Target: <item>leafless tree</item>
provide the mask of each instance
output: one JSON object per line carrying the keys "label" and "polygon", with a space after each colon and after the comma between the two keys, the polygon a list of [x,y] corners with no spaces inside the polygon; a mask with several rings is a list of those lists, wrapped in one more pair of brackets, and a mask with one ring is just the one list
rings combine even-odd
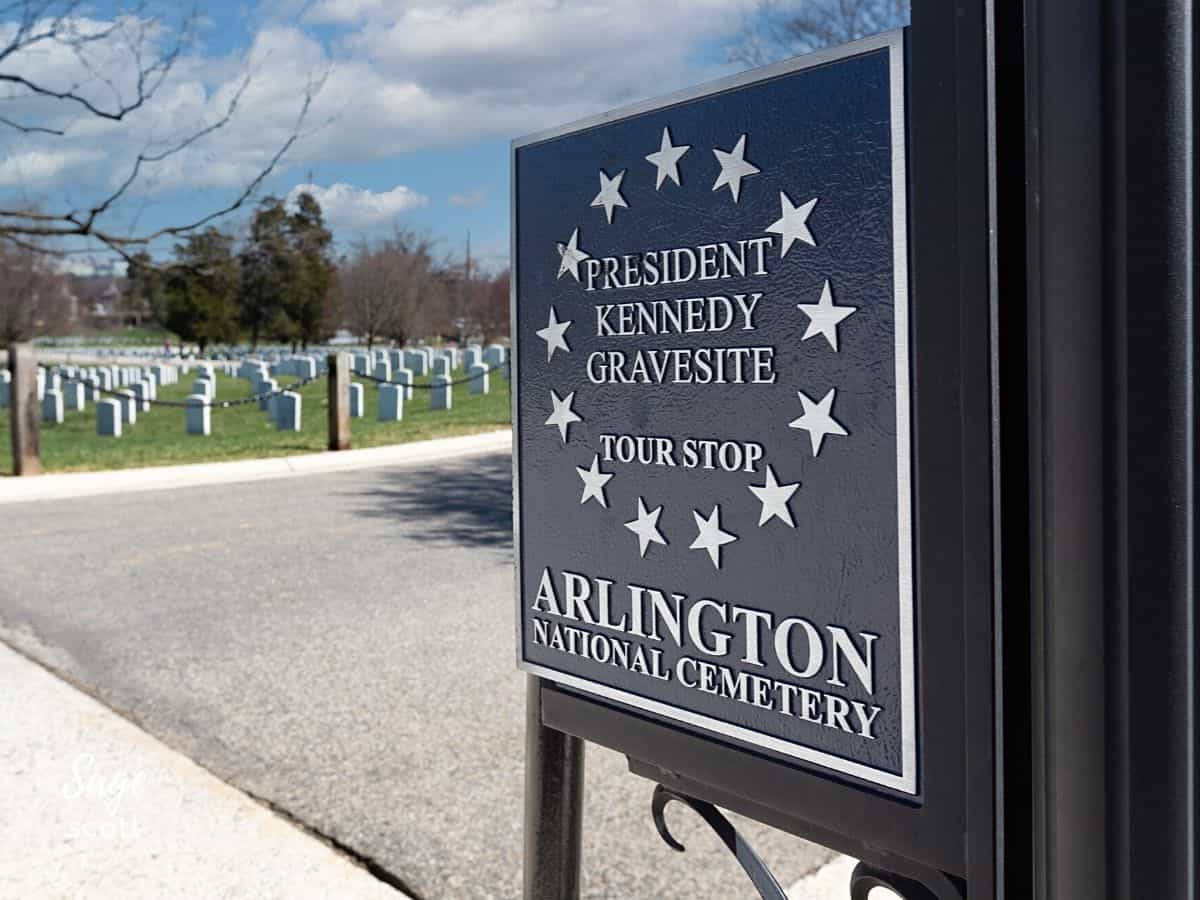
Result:
{"label": "leafless tree", "polygon": [[[69,142],[75,134],[119,123],[127,125],[134,114],[148,106],[191,46],[198,18],[194,11],[173,21],[155,13],[147,0],[120,9],[104,22],[90,17],[86,0],[0,0],[0,149],[8,139],[33,136],[49,142]],[[198,230],[245,205],[293,146],[322,79],[317,76],[301,87],[298,117],[290,133],[250,178],[216,209],[187,221],[148,231],[128,230],[115,221],[114,212],[159,165],[200,144],[233,121],[251,79],[246,73],[214,117],[172,138],[147,144],[119,175],[112,190],[79,206],[64,200],[60,208],[31,209],[0,203],[0,242],[42,252],[55,249],[46,239],[90,238],[128,259],[134,251],[158,239],[183,235]],[[46,71],[47,56],[71,60],[67,72]]]}
{"label": "leafless tree", "polygon": [[66,326],[70,320],[72,299],[64,276],[54,270],[50,257],[36,249],[0,242],[0,346],[6,346],[15,341],[25,340],[37,334],[53,333]]}
{"label": "leafless tree", "polygon": [[498,273],[488,274],[474,279],[467,285],[465,309],[463,314],[464,330],[481,338],[487,344],[500,337],[507,336],[510,329],[510,274],[508,269]]}
{"label": "leafless tree", "polygon": [[361,240],[339,267],[338,292],[344,324],[355,334],[365,338],[369,347],[381,338],[393,338],[402,344],[408,337],[418,334],[432,322],[443,296],[439,276],[431,256],[432,242],[428,236],[414,231],[396,228],[390,237],[371,243]]}
{"label": "leafless tree", "polygon": [[759,66],[826,47],[848,42],[873,34],[903,26],[908,22],[911,0],[759,0],[755,10],[745,18],[740,41],[731,50],[731,58],[748,66]]}

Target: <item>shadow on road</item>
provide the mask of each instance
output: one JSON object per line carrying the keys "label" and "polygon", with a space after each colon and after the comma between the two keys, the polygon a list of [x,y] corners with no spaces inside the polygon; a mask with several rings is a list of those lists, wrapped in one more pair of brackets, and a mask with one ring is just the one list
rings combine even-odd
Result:
{"label": "shadow on road", "polygon": [[452,467],[442,466],[388,472],[383,485],[358,495],[370,497],[371,505],[357,512],[364,517],[396,520],[408,523],[425,518],[430,525],[426,528],[414,528],[407,536],[415,540],[493,547],[512,546],[511,458],[505,454],[476,458]]}

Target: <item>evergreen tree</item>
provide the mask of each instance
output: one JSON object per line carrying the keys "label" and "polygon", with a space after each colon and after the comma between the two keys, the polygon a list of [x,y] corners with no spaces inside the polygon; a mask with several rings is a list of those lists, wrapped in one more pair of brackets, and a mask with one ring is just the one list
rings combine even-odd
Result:
{"label": "evergreen tree", "polygon": [[292,342],[299,335],[289,309],[289,296],[296,281],[298,265],[290,243],[290,220],[282,201],[274,197],[266,197],[260,203],[251,223],[250,234],[239,257],[242,285],[239,301],[241,322],[249,331],[252,345],[256,347],[262,337]]}
{"label": "evergreen tree", "polygon": [[238,261],[233,252],[234,240],[231,236],[211,227],[202,232],[191,234],[175,248],[175,261],[165,274],[166,326],[184,340],[197,343],[202,353],[209,344],[232,342],[238,340],[238,299],[240,276]]}
{"label": "evergreen tree", "polygon": [[295,256],[294,281],[289,287],[285,305],[289,318],[295,325],[296,336],[306,348],[309,343],[318,342],[334,329],[332,302],[336,266],[330,255],[332,234],[324,225],[321,207],[311,194],[304,192],[298,196],[295,210],[289,221],[290,246]]}

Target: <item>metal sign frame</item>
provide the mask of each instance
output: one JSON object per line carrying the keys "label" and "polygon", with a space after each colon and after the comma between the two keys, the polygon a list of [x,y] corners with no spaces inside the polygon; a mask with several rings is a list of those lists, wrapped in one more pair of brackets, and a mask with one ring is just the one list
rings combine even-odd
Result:
{"label": "metal sign frame", "polygon": [[[511,384],[514,439],[513,466],[513,515],[516,562],[516,645],[518,667],[553,682],[736,741],[751,748],[767,750],[911,796],[918,795],[918,741],[914,634],[912,485],[907,173],[904,50],[903,32],[891,31],[685,90],[514,140],[511,149],[511,231],[513,268],[510,301],[512,324]],[[524,659],[524,644],[521,574],[523,570],[520,477],[520,392],[517,311],[520,274],[517,262],[517,152],[523,148],[660,110],[882,50],[888,53],[891,126],[892,239],[897,492],[897,585],[900,674],[901,773],[897,774],[798,743],[782,739]]]}
{"label": "metal sign frame", "polygon": [[906,898],[1193,897],[1198,883],[1200,796],[1195,775],[1200,716],[1197,614],[1198,321],[1196,107],[1200,23],[1191,0],[1024,0],[912,0],[912,26],[906,31],[913,397],[920,797],[908,801],[631,712],[534,676],[529,679],[526,900],[577,898],[584,740],[625,752],[632,770],[660,784],[655,793],[707,801],[855,856],[867,864],[851,895],[885,883]]}
{"label": "metal sign frame", "polygon": [[[986,12],[983,5],[965,0],[914,2],[912,26],[904,31],[910,319],[914,556],[919,794],[914,797],[731,742],[567,686],[556,673],[530,676],[530,750],[546,745],[544,735],[561,735],[567,743],[529,757],[527,814],[526,897],[571,896],[569,869],[555,871],[554,862],[570,859],[553,840],[579,827],[578,810],[565,801],[580,788],[584,740],[624,752],[633,770],[675,793],[707,801],[833,848],[930,887],[937,897],[960,897],[970,883],[974,896],[993,896],[997,855],[1004,852],[996,813],[1004,795],[999,761],[1003,736],[997,716],[1007,678],[999,678],[999,579],[993,567],[993,420],[991,327],[996,292],[990,279],[991,243],[988,78]],[[693,91],[590,119],[593,125],[681,100]],[[533,141],[584,126],[579,124],[524,140]],[[753,82],[773,70],[743,76]],[[1021,669],[1021,652],[1007,656]]]}

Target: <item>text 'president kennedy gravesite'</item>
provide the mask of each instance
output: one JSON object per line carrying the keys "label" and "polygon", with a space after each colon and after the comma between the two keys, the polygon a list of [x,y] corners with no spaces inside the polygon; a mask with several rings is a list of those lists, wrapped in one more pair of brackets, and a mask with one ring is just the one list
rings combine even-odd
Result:
{"label": "text 'president kennedy gravesite'", "polygon": [[918,793],[913,620],[907,270],[902,68],[898,46],[889,47],[530,139],[514,146],[514,198],[519,657],[522,666],[552,681],[725,740],[910,794]]}

